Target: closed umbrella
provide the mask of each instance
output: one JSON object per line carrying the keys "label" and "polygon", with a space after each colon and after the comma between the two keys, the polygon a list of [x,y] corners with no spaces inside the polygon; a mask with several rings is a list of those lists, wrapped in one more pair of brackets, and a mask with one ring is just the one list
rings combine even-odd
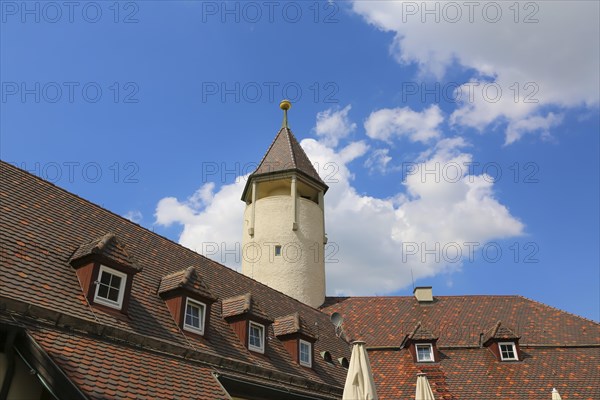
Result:
{"label": "closed umbrella", "polygon": [[378,399],[369,360],[365,346],[365,342],[359,341],[354,341],[353,347],[343,394],[342,400],[376,400]]}
{"label": "closed umbrella", "polygon": [[552,390],[552,400],[562,400],[560,395],[558,391],[554,388]]}
{"label": "closed umbrella", "polygon": [[415,400],[435,400],[435,398],[432,390],[427,379],[426,374],[420,372],[417,376],[416,392],[415,396]]}

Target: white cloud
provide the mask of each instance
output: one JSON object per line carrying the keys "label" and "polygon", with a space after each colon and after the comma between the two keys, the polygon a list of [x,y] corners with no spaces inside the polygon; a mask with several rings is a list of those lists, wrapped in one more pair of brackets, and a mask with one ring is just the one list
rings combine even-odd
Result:
{"label": "white cloud", "polygon": [[389,109],[381,109],[371,113],[364,124],[367,135],[372,138],[390,142],[396,136],[407,136],[412,142],[426,142],[441,135],[438,129],[439,124],[444,121],[441,111],[437,105],[433,105],[421,112],[414,111],[408,107]]}
{"label": "white cloud", "polygon": [[[482,129],[492,123],[503,121],[508,123],[506,143],[511,143],[518,139],[525,130],[516,127],[533,123],[531,118],[552,119],[555,124],[560,120],[540,113],[544,106],[565,107],[597,107],[599,102],[600,70],[600,26],[598,22],[600,3],[595,1],[491,2],[467,2],[353,1],[353,10],[379,29],[395,33],[391,49],[393,56],[403,64],[418,64],[422,77],[432,76],[441,81],[449,68],[456,64],[474,71],[471,83],[475,96],[471,99],[463,95],[452,118],[453,123]],[[488,97],[482,90],[490,82],[502,89],[500,97],[497,101],[493,92]]]}
{"label": "white cloud", "polygon": [[372,151],[368,158],[363,165],[368,168],[371,173],[375,171],[379,171],[380,173],[385,174],[388,170],[388,165],[392,158],[389,154],[389,149],[377,149]]}
{"label": "white cloud", "polygon": [[[304,139],[301,144],[312,162],[322,167],[319,172],[330,188],[325,197],[326,229],[329,239],[326,250],[328,294],[384,294],[401,288],[411,283],[411,268],[416,279],[459,269],[462,263],[429,257],[422,260],[422,248],[414,252],[414,243],[420,248],[424,242],[428,249],[453,243],[480,242],[520,235],[525,227],[495,197],[492,179],[484,175],[472,176],[467,174],[469,168],[463,168],[457,173],[452,173],[452,167],[470,162],[473,156],[463,151],[467,144],[462,138],[441,139],[430,151],[423,153],[415,164],[414,172],[404,182],[406,193],[399,193],[389,198],[380,198],[358,193],[353,184],[353,175],[348,166],[353,161],[367,154],[369,147],[363,141],[353,142],[340,149],[335,149],[324,140]],[[184,226],[180,239],[181,244],[201,252],[213,259],[235,268],[239,265],[239,256],[230,254],[240,247],[244,203],[239,199],[245,183],[243,178],[236,183],[223,186],[215,192],[214,186],[204,185],[184,202],[168,196],[157,204],[156,223],[164,225],[178,223]],[[440,172],[437,177],[431,173],[421,176],[422,172],[434,170],[437,164]]]}
{"label": "white cloud", "polygon": [[143,217],[142,213],[138,210],[131,210],[122,216],[132,222],[139,224],[142,221]]}
{"label": "white cloud", "polygon": [[337,146],[339,140],[346,137],[356,129],[356,124],[351,122],[348,117],[348,114],[352,105],[348,105],[340,110],[330,109],[317,113],[317,120],[315,130],[317,136],[321,137],[324,142],[333,147]]}

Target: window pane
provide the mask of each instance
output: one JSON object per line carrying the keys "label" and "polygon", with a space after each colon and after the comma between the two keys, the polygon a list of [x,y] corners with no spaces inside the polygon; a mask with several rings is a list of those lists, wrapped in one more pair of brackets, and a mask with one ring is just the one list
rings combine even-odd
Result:
{"label": "window pane", "polygon": [[98,292],[98,296],[100,297],[107,298],[108,292],[108,286],[101,284],[100,284]]}
{"label": "window pane", "polygon": [[262,330],[260,327],[253,325],[250,326],[249,344],[255,347],[260,348],[262,347]]}
{"label": "window pane", "polygon": [[118,289],[111,288],[109,291],[108,295],[108,299],[109,299],[116,302],[118,301],[119,292]]}
{"label": "window pane", "polygon": [[102,284],[109,285],[111,280],[111,277],[112,275],[106,272],[102,272],[100,281]]}
{"label": "window pane", "polygon": [[302,342],[300,342],[300,361],[309,364],[310,362],[310,347],[311,346],[306,343]]}
{"label": "window pane", "polygon": [[119,277],[115,275],[110,275],[112,276],[111,287],[119,289],[121,284],[121,277]]}
{"label": "window pane", "polygon": [[430,347],[428,346],[417,346],[417,360],[420,361],[432,361]]}

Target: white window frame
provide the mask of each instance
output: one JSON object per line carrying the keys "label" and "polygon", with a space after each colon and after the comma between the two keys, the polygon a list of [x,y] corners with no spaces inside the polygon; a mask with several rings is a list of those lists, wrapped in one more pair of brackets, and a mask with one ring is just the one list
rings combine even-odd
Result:
{"label": "white window frame", "polygon": [[[265,348],[265,332],[266,330],[264,325],[251,321],[249,321],[248,330],[248,349],[259,353],[264,354]],[[251,331],[251,330],[253,326],[259,328],[261,333],[261,346],[256,346],[250,343]]]}
{"label": "white window frame", "polygon": [[[300,365],[302,365],[311,368],[312,366],[312,343],[309,342],[301,339],[299,340],[298,357],[299,361]],[[302,346],[305,345],[308,347],[308,362],[302,360]]]}
{"label": "white window frame", "polygon": [[[186,296],[186,301],[183,316],[183,326],[184,330],[203,335],[204,333],[205,322],[206,312],[206,304],[190,298]],[[188,305],[194,306],[200,308],[201,312],[200,313],[200,326],[199,328],[192,325],[187,324],[187,311]]]}
{"label": "white window frame", "polygon": [[[513,342],[499,342],[498,344],[498,348],[501,360],[502,361],[518,361],[518,355],[515,343]],[[503,355],[502,348],[503,345],[510,346],[512,347],[512,351],[514,354],[514,358],[508,358],[510,357],[505,358]]]}
{"label": "white window frame", "polygon": [[[435,362],[435,358],[433,352],[433,348],[432,344],[424,343],[418,343],[416,344],[415,345],[415,350],[417,361],[418,362]],[[420,359],[419,352],[419,347],[427,347],[429,350],[430,359],[428,360]]]}
{"label": "white window frame", "polygon": [[[102,304],[103,305],[120,310],[122,307],[127,281],[127,274],[108,267],[102,264],[99,269],[97,281],[95,282],[96,286],[94,298],[94,303]],[[103,297],[99,297],[98,295],[101,284],[100,283],[103,272],[116,276],[121,278],[121,284],[119,290],[118,298],[117,302],[111,300]]]}

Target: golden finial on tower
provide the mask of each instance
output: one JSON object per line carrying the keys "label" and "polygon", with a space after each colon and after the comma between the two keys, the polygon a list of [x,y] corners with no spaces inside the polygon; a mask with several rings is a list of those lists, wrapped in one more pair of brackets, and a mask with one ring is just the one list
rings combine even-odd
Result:
{"label": "golden finial on tower", "polygon": [[288,100],[285,99],[280,102],[280,110],[281,108],[284,112],[284,116],[282,126],[282,128],[289,128],[288,125],[287,111],[291,108],[291,102]]}

